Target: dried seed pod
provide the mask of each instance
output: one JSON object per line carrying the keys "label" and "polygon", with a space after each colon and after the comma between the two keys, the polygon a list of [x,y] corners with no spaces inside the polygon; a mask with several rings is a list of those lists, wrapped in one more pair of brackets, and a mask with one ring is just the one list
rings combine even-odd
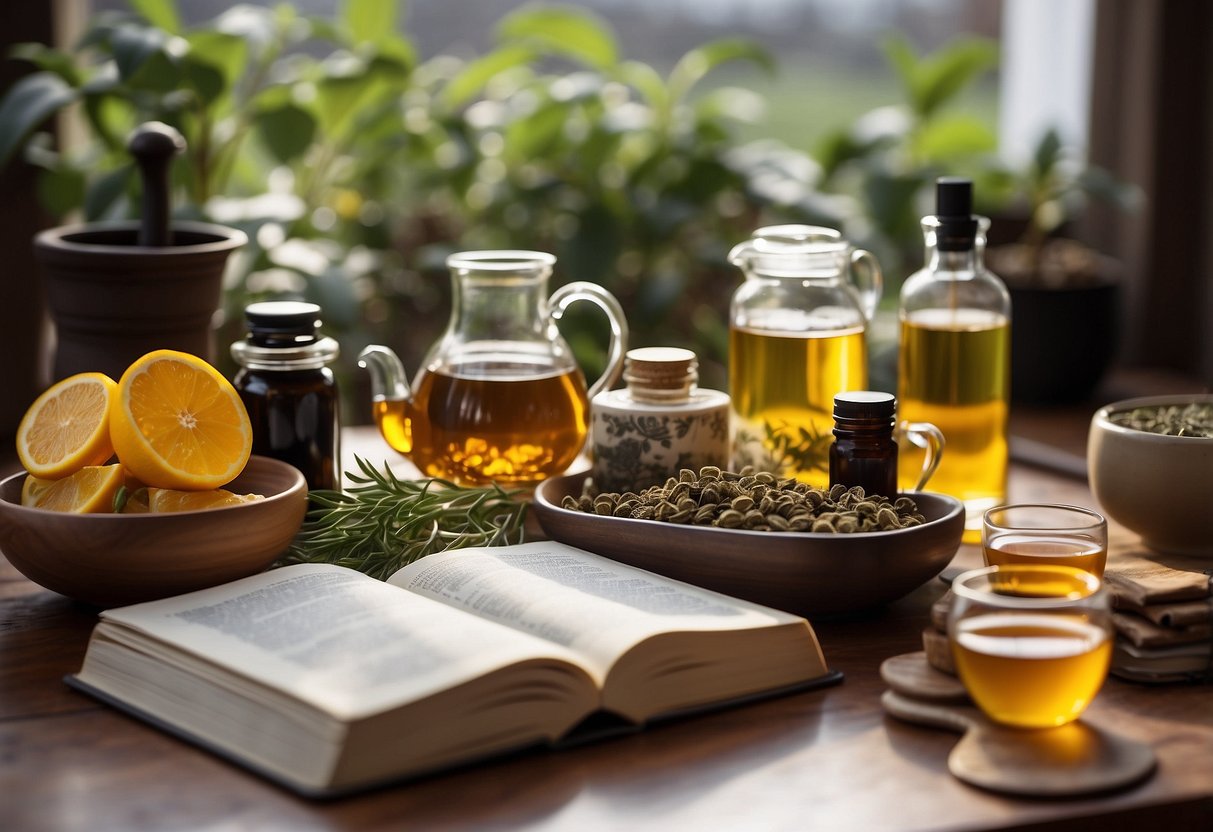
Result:
{"label": "dried seed pod", "polygon": [[834,524],[830,521],[820,518],[816,519],[811,526],[811,532],[816,533],[834,533],[836,530]]}
{"label": "dried seed pod", "polygon": [[757,482],[767,485],[772,485],[777,482],[777,478],[770,472],[763,471],[755,474],[754,476]]}
{"label": "dried seed pod", "polygon": [[912,515],[902,519],[900,525],[901,528],[909,528],[915,526],[921,525],[923,521],[918,515]]}
{"label": "dried seed pod", "polygon": [[804,492],[805,501],[813,507],[817,507],[823,505],[826,501],[826,495],[822,492],[818,490],[810,490]]}
{"label": "dried seed pod", "polygon": [[743,495],[734,498],[730,504],[730,508],[743,514],[753,509],[755,502],[750,496]]}
{"label": "dried seed pod", "polygon": [[582,495],[577,501],[577,507],[582,511],[591,511],[593,507],[593,501],[591,497],[587,495]]}
{"label": "dried seed pod", "polygon": [[906,514],[916,511],[916,505],[911,498],[904,496],[899,496],[893,504],[894,510],[899,514]]}
{"label": "dried seed pod", "polygon": [[883,530],[889,530],[899,528],[901,524],[896,513],[891,507],[885,506],[876,513],[875,518],[878,527]]}
{"label": "dried seed pod", "polygon": [[680,482],[689,483],[693,483],[698,481],[697,473],[692,470],[683,468],[685,469],[680,469],[678,477]]}
{"label": "dried seed pod", "polygon": [[859,523],[855,517],[847,516],[839,518],[835,527],[836,531],[840,533],[853,533],[859,530]]}
{"label": "dried seed pod", "polygon": [[694,522],[698,524],[703,524],[710,523],[716,516],[716,505],[701,506],[696,512],[694,518]]}
{"label": "dried seed pod", "polygon": [[859,514],[863,516],[872,515],[876,515],[878,511],[878,507],[877,503],[869,499],[858,501],[854,506],[854,510]]}
{"label": "dried seed pod", "polygon": [[700,480],[707,479],[719,479],[722,474],[721,468],[714,466],[705,466],[700,469],[699,476]]}
{"label": "dried seed pod", "polygon": [[766,515],[766,520],[771,529],[778,531],[787,531],[790,527],[789,521],[779,514],[771,513]]}
{"label": "dried seed pod", "polygon": [[698,509],[699,505],[697,501],[690,497],[685,497],[677,502],[678,511],[688,511],[693,512]]}
{"label": "dried seed pod", "polygon": [[716,525],[725,528],[738,528],[744,523],[744,515],[740,512],[731,509],[722,512],[715,522]]}
{"label": "dried seed pod", "polygon": [[795,516],[789,522],[789,531],[799,532],[810,531],[814,522],[811,517],[803,516]]}
{"label": "dried seed pod", "polygon": [[694,512],[690,510],[679,510],[666,517],[667,522],[682,524],[688,523],[694,518]]}
{"label": "dried seed pod", "polygon": [[593,507],[595,514],[602,516],[611,516],[614,507],[608,502],[596,502]]}
{"label": "dried seed pod", "polygon": [[666,497],[667,500],[676,504],[682,500],[690,496],[691,487],[689,483],[685,482],[681,482],[670,490]]}
{"label": "dried seed pod", "polygon": [[751,509],[745,513],[744,518],[747,523],[765,522],[765,515],[756,509]]}
{"label": "dried seed pod", "polygon": [[647,520],[654,519],[654,510],[652,506],[645,505],[641,505],[632,512],[631,517],[634,519],[640,519]]}
{"label": "dried seed pod", "polygon": [[700,495],[699,500],[700,505],[715,505],[721,502],[721,492],[714,486],[708,486],[703,489]]}
{"label": "dried seed pod", "polygon": [[578,510],[579,507],[577,499],[576,499],[570,495],[566,495],[562,500],[560,507],[571,510]]}
{"label": "dried seed pod", "polygon": [[768,493],[762,496],[758,502],[758,509],[764,514],[769,514],[774,512],[777,506],[776,500]]}
{"label": "dried seed pod", "polygon": [[631,517],[631,513],[635,509],[635,505],[629,507],[627,504],[621,503],[613,509],[610,516],[619,517]]}
{"label": "dried seed pod", "polygon": [[758,483],[753,475],[743,475],[737,484],[743,489],[750,492]]}
{"label": "dried seed pod", "polygon": [[837,502],[843,495],[847,493],[847,487],[839,483],[835,483],[829,490],[828,495],[831,501]]}

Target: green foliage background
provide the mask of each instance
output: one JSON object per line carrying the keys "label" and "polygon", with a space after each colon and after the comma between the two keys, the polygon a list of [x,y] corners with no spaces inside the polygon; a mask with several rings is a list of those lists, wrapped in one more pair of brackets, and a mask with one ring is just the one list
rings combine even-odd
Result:
{"label": "green foliage background", "polygon": [[[361,387],[351,359],[369,342],[387,343],[413,368],[446,321],[450,292],[442,261],[452,250],[531,247],[558,255],[556,282],[593,279],[617,295],[628,314],[635,344],[687,345],[700,353],[705,384],[723,387],[728,299],[741,277],[724,259],[729,248],[763,223],[803,222],[833,226],[876,253],[894,279],[917,257],[926,186],[941,172],[990,173],[994,138],[987,122],[953,106],[998,60],[990,41],[964,37],[925,57],[896,37],[884,44],[902,96],[819,139],[811,153],[762,136],[762,96],[736,79],[771,88],[780,77],[772,57],[755,42],[732,38],[704,44],[681,56],[668,72],[628,57],[608,24],[583,8],[528,5],[499,21],[490,50],[468,61],[443,54],[421,61],[393,0],[344,0],[333,19],[302,16],[286,3],[272,9],[237,5],[206,24],[184,28],[174,0],[130,0],[130,12],[98,15],[71,51],[24,43],[12,55],[38,67],[0,99],[0,165],[18,153],[41,169],[40,198],[53,213],[91,221],[131,216],[139,191],[124,139],[139,122],[157,119],[181,129],[189,148],[174,168],[178,214],[241,227],[254,242],[231,263],[221,344],[241,337],[241,309],[251,300],[288,296],[316,301],[343,347],[343,383]],[[604,323],[589,312],[561,323],[588,376],[603,362]],[[88,129],[88,144],[68,152],[38,130],[52,114],[75,106]]]}

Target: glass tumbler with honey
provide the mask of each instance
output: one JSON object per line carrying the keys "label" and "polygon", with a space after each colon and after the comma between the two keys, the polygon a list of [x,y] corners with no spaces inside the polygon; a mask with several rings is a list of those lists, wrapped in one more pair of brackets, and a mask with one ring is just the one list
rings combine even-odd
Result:
{"label": "glass tumbler with honey", "polygon": [[1061,726],[1078,719],[1099,691],[1107,674],[1112,651],[1111,611],[1107,592],[1099,578],[1086,571],[1067,566],[1011,564],[972,570],[957,577],[952,584],[954,597],[948,616],[948,633],[958,674],[974,703],[992,720],[1014,728],[1047,728]]}
{"label": "glass tumbler with honey", "polygon": [[983,557],[986,565],[1025,564],[1044,564],[1076,567],[1102,578],[1107,558],[1107,524],[1103,516],[1091,510],[1075,506],[1042,504],[1017,504],[996,507],[985,512],[983,519],[982,540]]}

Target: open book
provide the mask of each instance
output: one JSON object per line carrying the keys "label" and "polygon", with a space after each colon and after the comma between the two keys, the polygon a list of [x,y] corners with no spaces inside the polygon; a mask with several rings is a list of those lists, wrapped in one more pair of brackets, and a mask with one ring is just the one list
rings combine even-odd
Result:
{"label": "open book", "polygon": [[338,793],[432,771],[536,744],[567,742],[579,726],[614,719],[638,726],[654,719],[760,695],[835,681],[807,620],[687,585],[558,543],[533,543],[508,547],[461,550],[427,556],[382,582],[348,569],[324,565],[291,566],[184,596],[104,611],[90,641],[81,671],[68,682],[308,795]]}

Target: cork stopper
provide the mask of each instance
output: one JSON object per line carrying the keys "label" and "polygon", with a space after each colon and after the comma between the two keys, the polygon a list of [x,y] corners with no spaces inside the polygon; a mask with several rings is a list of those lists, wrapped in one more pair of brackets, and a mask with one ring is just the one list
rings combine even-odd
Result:
{"label": "cork stopper", "polygon": [[637,401],[652,402],[672,402],[687,399],[695,388],[698,380],[698,363],[695,353],[686,349],[662,347],[647,347],[629,350],[626,354],[623,378],[632,397]]}

